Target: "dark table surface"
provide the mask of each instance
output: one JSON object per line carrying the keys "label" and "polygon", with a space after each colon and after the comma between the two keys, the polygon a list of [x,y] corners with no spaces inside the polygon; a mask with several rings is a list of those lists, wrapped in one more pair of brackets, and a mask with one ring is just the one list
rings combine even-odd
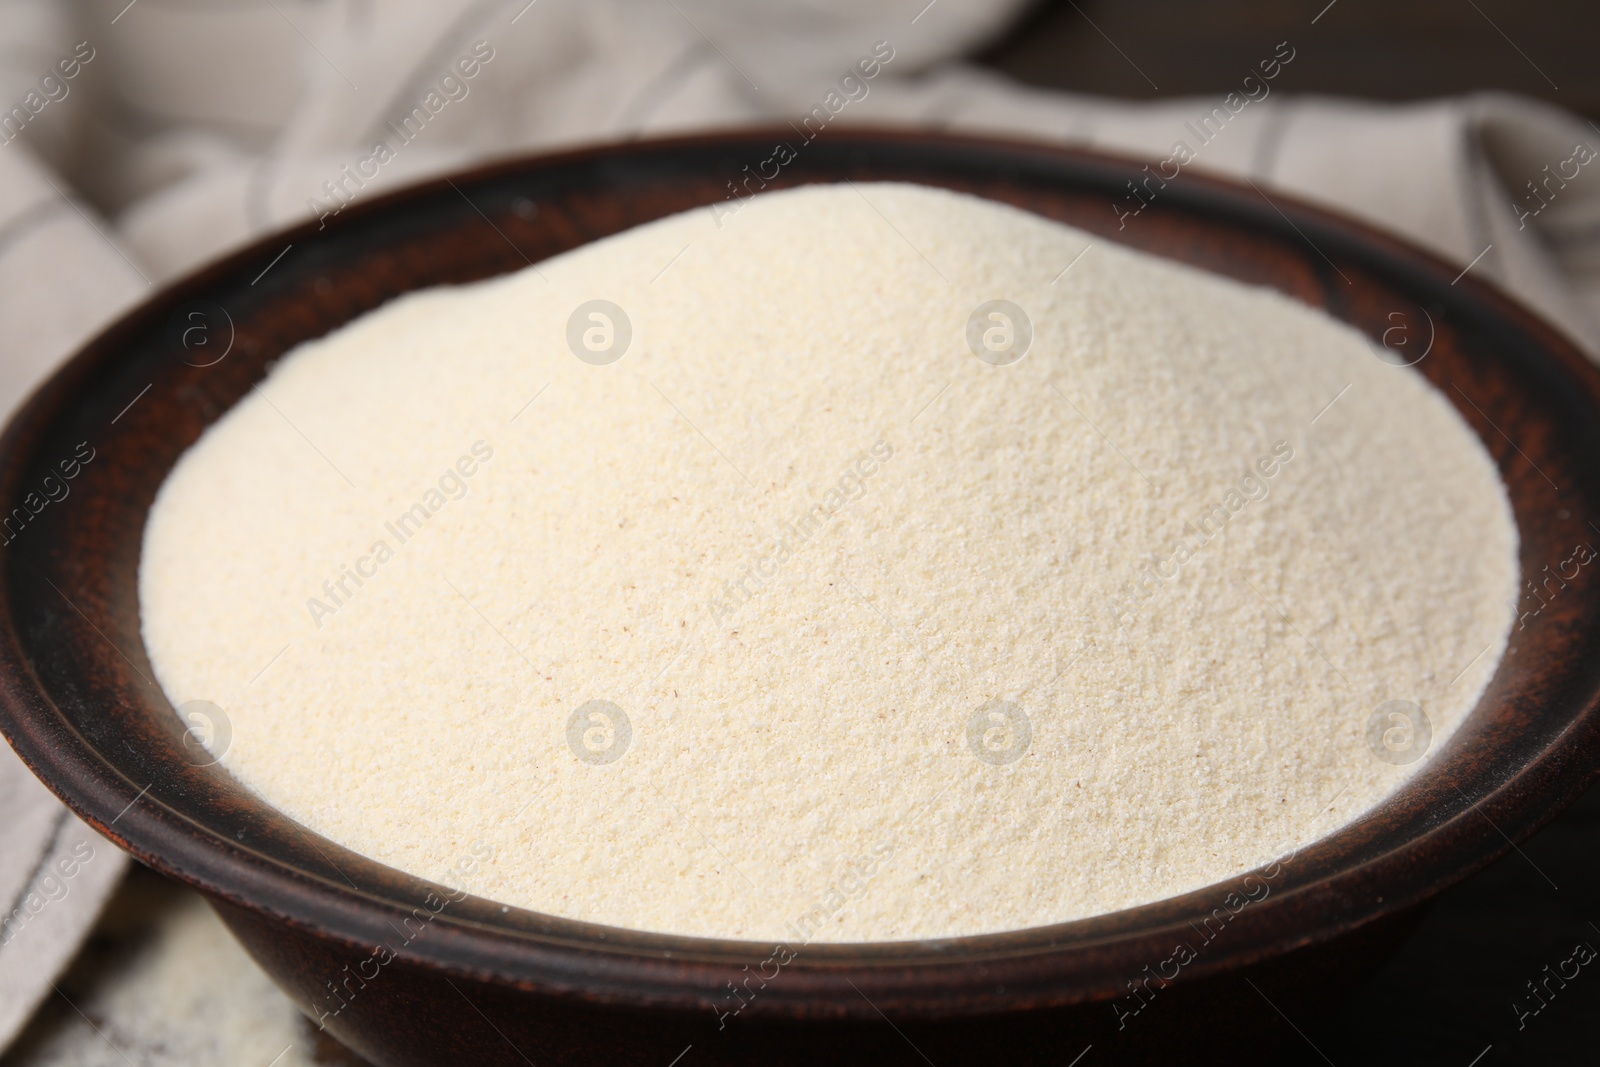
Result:
{"label": "dark table surface", "polygon": [[1047,0],[1032,7],[1030,15],[977,58],[1023,82],[1043,87],[1139,99],[1228,91],[1265,46],[1289,39],[1298,51],[1288,92],[1336,94],[1388,101],[1415,100],[1487,88],[1536,96],[1588,116],[1600,116],[1600,65],[1594,56],[1600,41],[1600,4],[1589,0],[1306,0]]}

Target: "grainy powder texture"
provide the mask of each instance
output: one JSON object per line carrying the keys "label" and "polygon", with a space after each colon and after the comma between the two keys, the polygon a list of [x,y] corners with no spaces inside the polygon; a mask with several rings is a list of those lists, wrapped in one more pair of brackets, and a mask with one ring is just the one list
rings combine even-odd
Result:
{"label": "grainy powder texture", "polygon": [[[1290,299],[1122,248],[1010,207],[913,185],[815,186],[757,197],[720,224],[703,209],[646,225],[501,279],[407,296],[289,355],[183,457],[160,492],[146,531],[140,579],[145,643],[171,702],[213,701],[229,718],[224,766],[274,806],[348,848],[448,886],[542,912],[645,930],[795,943],[959,936],[1071,920],[1189,891],[1263,864],[1365,813],[1427,764],[1473,707],[1505,648],[1517,588],[1516,530],[1494,465],[1454,409],[1413,370],[1387,365],[1360,334]],[[1388,701],[1415,702],[1432,723],[1428,756],[1405,765],[1377,758],[1368,719]],[[994,299],[1023,309],[1033,336],[1017,362],[1020,322],[981,314],[969,340],[968,317]],[[594,299],[622,308],[632,332],[619,360],[620,317],[572,313]]]}

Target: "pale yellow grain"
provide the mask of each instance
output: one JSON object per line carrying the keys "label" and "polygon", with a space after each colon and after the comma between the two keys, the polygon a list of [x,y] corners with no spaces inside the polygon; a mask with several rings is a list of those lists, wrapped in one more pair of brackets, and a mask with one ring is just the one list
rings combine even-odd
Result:
{"label": "pale yellow grain", "polygon": [[[410,295],[292,353],[184,456],[160,492],[146,531],[140,581],[145,643],[171,701],[213,700],[232,721],[224,766],[269,802],[348,848],[450,886],[539,911],[652,931],[797,942],[943,937],[1055,923],[1172,896],[1251,869],[1361,816],[1431,761],[1392,767],[1367,749],[1367,717],[1385,700],[1415,700],[1432,718],[1435,754],[1474,706],[1505,648],[1517,588],[1516,530],[1493,463],[1454,409],[1415,372],[1384,364],[1360,334],[1291,299],[1141,254],[1009,207],[926,187],[879,185],[804,188],[757,198],[720,220],[703,210],[658,221],[497,280]],[[494,455],[336,613],[315,620],[307,604],[477,441]],[[1131,618],[1116,616],[1130,583],[1280,442],[1294,457]],[[875,448],[892,450],[850,502],[773,564],[749,603],[715,619],[716,591],[774,553],[785,524],[828,500],[843,471]],[[1008,368],[985,366],[963,340],[968,314],[994,297],[1022,305],[1036,329],[1031,352]],[[603,368],[578,361],[563,339],[571,310],[599,296],[626,308],[635,334],[625,359]],[[567,747],[566,718],[589,699],[612,700],[630,715],[634,740],[618,762],[590,766]],[[966,719],[992,698],[1017,702],[1031,719],[1032,744],[1017,763],[991,766],[967,750]]]}

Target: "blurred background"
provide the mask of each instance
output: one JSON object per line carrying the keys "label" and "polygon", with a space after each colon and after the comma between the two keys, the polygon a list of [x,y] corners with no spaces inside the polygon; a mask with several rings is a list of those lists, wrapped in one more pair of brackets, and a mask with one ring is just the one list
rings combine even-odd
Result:
{"label": "blurred background", "polygon": [[[836,67],[881,35],[898,45],[895,86],[884,80],[863,120],[955,125],[1157,156],[1183,114],[1206,111],[1285,40],[1297,48],[1247,149],[1206,161],[1223,173],[1248,174],[1294,110],[1308,117],[1299,156],[1261,180],[1393,227],[1464,265],[1485,242],[1502,246],[1482,267],[1597,351],[1591,295],[1600,265],[1600,182],[1586,174],[1530,235],[1513,225],[1521,183],[1584,137],[1600,146],[1600,7],[1591,0],[1052,0],[1030,4],[940,0],[905,3],[683,4],[442,3],[431,9],[392,0],[5,0],[0,3],[0,107],[10,107],[0,158],[0,405],[8,408],[90,333],[161,280],[266,231],[307,221],[308,199],[334,205],[323,184],[382,121],[381,100],[405,101],[428,86],[414,75],[447,64],[480,35],[496,44],[473,116],[409,153],[374,190],[502,152],[768,120],[804,110]],[[1272,1064],[1593,1064],[1600,1061],[1600,971],[1585,970],[1531,1018],[1518,1013],[1543,969],[1600,940],[1600,794],[1592,793],[1505,860],[1440,898],[1406,946],[1353,1001],[1283,1022],[1287,1051]],[[104,1064],[357,1063],[306,1024],[191,894],[123,861],[101,840],[97,888],[86,880],[64,899],[51,952],[25,956],[23,939],[0,946],[0,1022],[10,995],[16,1040],[0,1060],[7,1067]],[[33,855],[23,826],[53,803],[13,768],[0,767],[0,862],[22,900]],[[62,97],[34,108],[29,95],[83,41],[91,54]],[[1422,112],[1303,103],[1329,96],[1395,104],[1461,98]],[[1443,214],[1427,214],[1481,155],[1489,172]],[[626,29],[635,16],[656,35],[648,40]],[[1483,90],[1516,95],[1483,106]],[[72,825],[54,813],[57,838]]]}

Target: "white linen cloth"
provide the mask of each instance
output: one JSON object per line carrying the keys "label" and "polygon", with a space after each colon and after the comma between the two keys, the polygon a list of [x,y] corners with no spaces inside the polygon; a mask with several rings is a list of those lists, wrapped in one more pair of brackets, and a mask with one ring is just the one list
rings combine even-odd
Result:
{"label": "white linen cloth", "polygon": [[[1015,18],[1022,0],[808,0],[786,4],[734,0],[225,0],[5,0],[0,7],[0,413],[7,413],[74,348],[162,282],[259,235],[338,207],[330,182],[357,199],[474,161],[543,149],[717,127],[798,121],[820,107],[829,123],[889,123],[1040,139],[1165,161],[1184,143],[1193,168],[1252,179],[1263,191],[1289,193],[1389,229],[1500,285],[1546,316],[1591,353],[1600,353],[1600,181],[1592,176],[1600,129],[1548,105],[1494,93],[1396,107],[1297,94],[1295,57],[1323,46],[1311,21],[1285,41],[1262,40],[1258,65],[1212,96],[1138,104],[1025,89],[961,61]],[[29,916],[0,947],[0,1050],[15,1037],[94,921],[125,863],[116,850],[63,811],[7,750],[0,753],[0,916]],[[261,978],[218,963],[221,939],[193,932],[217,920],[193,909],[161,923],[146,968],[208,977],[202,997],[251,999],[279,1033],[288,1001],[260,995]],[[148,1063],[189,1062],[194,1042],[158,1037],[200,1024],[182,1009],[172,1018],[125,986],[127,974],[97,994],[101,1019]],[[80,1028],[82,1041],[31,1042],[28,1062],[117,1062],[107,1034]],[[218,1035],[206,1053],[219,1062],[250,1062],[262,1052]],[[381,140],[391,149],[372,177],[352,180]],[[63,881],[61,863],[86,847],[94,856]],[[299,1042],[280,1063],[310,1062],[310,1041]],[[175,965],[173,944],[192,945],[193,967]],[[409,118],[414,137],[395,133]]]}

